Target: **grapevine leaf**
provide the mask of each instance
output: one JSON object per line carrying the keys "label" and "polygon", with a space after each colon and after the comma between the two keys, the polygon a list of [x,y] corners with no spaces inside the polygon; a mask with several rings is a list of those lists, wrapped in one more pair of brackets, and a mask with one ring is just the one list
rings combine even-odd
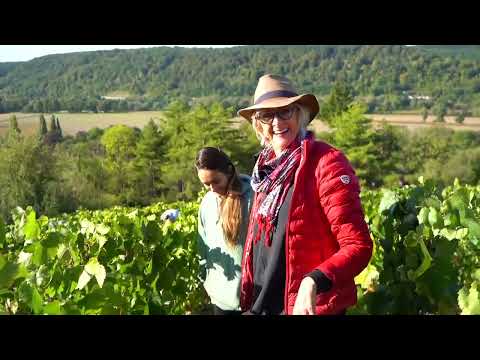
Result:
{"label": "grapevine leaf", "polygon": [[38,237],[40,233],[40,228],[36,220],[36,216],[35,211],[31,210],[27,216],[27,219],[25,224],[23,228],[23,231],[27,240],[36,240]]}
{"label": "grapevine leaf", "polygon": [[81,290],[82,289],[87,285],[91,278],[91,276],[85,271],[83,271],[79,278],[77,286],[77,289]]}

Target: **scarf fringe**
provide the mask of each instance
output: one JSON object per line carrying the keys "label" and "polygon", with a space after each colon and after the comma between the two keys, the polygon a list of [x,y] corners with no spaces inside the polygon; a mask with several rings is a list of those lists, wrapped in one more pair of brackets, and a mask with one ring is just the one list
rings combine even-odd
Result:
{"label": "scarf fringe", "polygon": [[263,232],[265,235],[265,240],[264,240],[267,247],[270,247],[271,245],[275,228],[274,223],[272,218],[270,217],[259,216],[257,219],[258,228],[256,234],[254,241],[254,244],[256,244],[261,240],[261,236]]}

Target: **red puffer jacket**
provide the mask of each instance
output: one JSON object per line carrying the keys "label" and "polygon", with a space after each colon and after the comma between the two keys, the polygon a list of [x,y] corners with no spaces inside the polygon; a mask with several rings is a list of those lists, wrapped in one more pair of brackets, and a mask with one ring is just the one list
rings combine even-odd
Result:
{"label": "red puffer jacket", "polygon": [[[304,276],[316,269],[322,271],[334,284],[328,292],[318,294],[316,300],[316,314],[336,314],[355,304],[357,300],[354,278],[367,266],[372,254],[372,242],[359,199],[360,187],[355,172],[344,155],[338,150],[323,142],[307,139],[302,142],[302,160],[295,175],[294,188],[288,218],[286,233],[286,259],[285,314],[292,314],[299,287]],[[244,247],[242,266],[241,305],[243,312],[248,310],[252,307],[253,283],[253,261],[252,242],[247,242]],[[250,217],[249,232],[253,230],[253,212]]]}

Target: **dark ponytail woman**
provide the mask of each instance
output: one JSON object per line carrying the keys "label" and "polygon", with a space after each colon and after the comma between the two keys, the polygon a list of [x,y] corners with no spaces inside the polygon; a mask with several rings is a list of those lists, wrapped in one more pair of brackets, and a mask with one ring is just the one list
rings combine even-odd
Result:
{"label": "dark ponytail woman", "polygon": [[209,190],[202,200],[199,212],[198,230],[199,234],[199,253],[202,259],[201,264],[204,276],[204,287],[211,300],[214,314],[223,315],[241,314],[239,305],[242,254],[247,230],[252,193],[249,176],[238,174],[230,158],[220,149],[212,147],[205,147],[200,150],[196,159],[196,168],[199,179]]}

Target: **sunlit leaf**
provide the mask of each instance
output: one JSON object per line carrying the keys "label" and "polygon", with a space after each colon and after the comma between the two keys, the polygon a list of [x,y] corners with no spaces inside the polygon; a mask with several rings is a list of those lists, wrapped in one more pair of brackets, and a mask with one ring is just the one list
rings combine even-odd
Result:
{"label": "sunlit leaf", "polygon": [[77,286],[77,289],[82,289],[87,285],[91,278],[91,276],[85,271],[83,271],[79,278]]}

